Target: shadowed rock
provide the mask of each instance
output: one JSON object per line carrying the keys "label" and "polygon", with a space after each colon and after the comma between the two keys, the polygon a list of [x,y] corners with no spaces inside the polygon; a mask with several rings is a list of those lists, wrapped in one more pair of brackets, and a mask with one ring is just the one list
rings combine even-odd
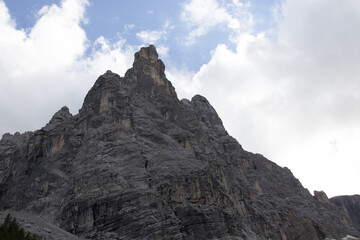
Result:
{"label": "shadowed rock", "polygon": [[351,196],[341,196],[335,197],[330,199],[330,202],[336,205],[342,209],[343,211],[347,213],[355,227],[360,231],[360,195],[355,195]]}

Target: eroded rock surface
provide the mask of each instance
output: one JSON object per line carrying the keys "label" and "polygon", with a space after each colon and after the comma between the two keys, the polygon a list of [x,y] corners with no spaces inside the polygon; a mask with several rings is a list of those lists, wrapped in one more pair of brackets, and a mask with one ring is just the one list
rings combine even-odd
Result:
{"label": "eroded rock surface", "polygon": [[341,196],[335,197],[330,199],[330,202],[336,205],[342,209],[350,218],[359,231],[360,231],[360,195],[354,195],[352,196]]}
{"label": "eroded rock surface", "polygon": [[198,95],[189,100],[179,100],[171,83],[166,79],[164,63],[159,59],[154,45],[136,52],[133,67],[122,77],[109,71],[99,77],[85,98],[82,108],[77,115],[72,116],[66,106],[59,110],[45,127],[33,133],[4,135],[0,143],[0,208],[27,212],[38,215],[63,229],[80,237],[90,239],[308,239],[340,238],[348,235],[359,236],[359,225],[350,214],[327,199],[323,194],[312,196],[293,175],[289,169],[280,167],[260,155],[245,151],[238,142],[225,131],[221,120],[214,109],[204,97]]}

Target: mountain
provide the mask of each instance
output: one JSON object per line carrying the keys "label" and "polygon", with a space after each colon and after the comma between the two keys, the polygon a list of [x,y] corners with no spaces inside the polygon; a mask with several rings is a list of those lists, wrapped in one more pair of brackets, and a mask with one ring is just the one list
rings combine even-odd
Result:
{"label": "mountain", "polygon": [[[329,200],[324,192],[316,192],[313,197],[293,175],[289,169],[280,167],[261,155],[245,151],[237,141],[228,134],[215,110],[204,97],[197,95],[190,100],[179,100],[171,83],[166,77],[164,64],[158,57],[155,47],[151,45],[136,52],[133,67],[122,77],[110,71],[100,76],[88,93],[78,114],[73,116],[67,107],[61,108],[52,118],[46,126],[34,132],[4,134],[0,142],[0,206],[3,211],[39,218],[52,225],[82,238],[91,239],[287,239],[311,239],[340,238],[350,235],[358,237],[360,233],[359,215],[360,209],[360,196],[339,197]],[[49,230],[54,236],[58,233]]]}

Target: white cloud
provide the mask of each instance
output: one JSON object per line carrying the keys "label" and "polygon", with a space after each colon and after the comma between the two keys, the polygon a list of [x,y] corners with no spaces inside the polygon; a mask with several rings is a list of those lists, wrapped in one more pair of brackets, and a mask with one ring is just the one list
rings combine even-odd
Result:
{"label": "white cloud", "polygon": [[[232,39],[237,45],[236,52],[224,45],[220,45],[213,51],[211,60],[194,75],[190,83],[196,83],[198,91],[209,99],[222,118],[226,127],[248,150],[261,153],[281,165],[290,167],[303,184],[311,190],[324,190],[331,196],[338,194],[353,194],[357,192],[356,185],[360,180],[360,166],[357,160],[360,156],[359,146],[360,142],[360,113],[358,109],[360,102],[360,65],[360,32],[356,30],[360,22],[360,2],[349,0],[340,2],[333,0],[321,0],[314,2],[287,0],[276,12],[278,24],[277,39],[273,40],[263,34],[239,33]],[[220,7],[213,1],[209,1],[208,9],[203,9],[200,1],[190,1],[197,4],[198,10],[192,5],[188,18],[194,23],[200,23],[211,16],[210,12],[216,12]],[[205,35],[206,29],[223,22],[232,24],[230,19],[235,19],[224,10],[219,12],[219,16],[208,24],[196,26],[194,31]],[[332,142],[337,142],[335,152]]]}
{"label": "white cloud", "polygon": [[169,47],[162,45],[158,45],[157,47],[157,51],[159,55],[159,58],[163,58],[162,59],[170,57],[169,56]]}
{"label": "white cloud", "polygon": [[146,30],[144,31],[139,32],[135,35],[144,43],[147,43],[154,44],[160,39],[161,39],[163,35],[163,31],[159,31],[153,30],[154,31]]}
{"label": "white cloud", "polygon": [[131,30],[131,29],[135,28],[135,24],[126,24],[124,28],[125,31]]}
{"label": "white cloud", "polygon": [[112,71],[120,74],[124,74],[132,65],[134,52],[137,50],[134,46],[126,45],[126,41],[122,39],[114,43],[112,43],[103,37],[99,37],[93,45],[92,49],[92,53],[90,56],[79,61],[80,69],[76,69],[79,70],[86,71],[87,73],[97,75],[95,74],[104,73],[107,69]]}
{"label": "white cloud", "polygon": [[[3,115],[0,119],[0,134],[7,132],[34,130],[43,126],[51,118],[52,114],[64,105],[68,106],[73,113],[77,113],[85,95],[97,77],[108,69],[123,74],[132,64],[134,49],[124,44],[124,39],[114,43],[109,43],[105,38],[101,37],[92,45],[88,40],[82,26],[86,20],[84,15],[88,0],[63,0],[60,6],[54,5],[43,7],[38,13],[38,19],[34,26],[27,32],[17,29],[15,21],[12,19],[4,2],[0,0],[0,111]],[[86,57],[85,52],[90,46],[92,50],[91,54]]]}
{"label": "white cloud", "polygon": [[160,30],[146,30],[136,33],[136,35],[143,43],[144,44],[155,44],[159,42],[159,40],[163,39],[166,40],[169,33],[174,27],[170,22],[171,21],[166,21],[162,27],[162,29]]}
{"label": "white cloud", "polygon": [[85,46],[86,36],[84,30],[80,28],[79,24],[84,13],[84,8],[88,1],[63,1],[61,8],[56,5],[52,5],[51,7],[43,8],[39,11],[40,18],[28,34],[23,30],[16,30],[14,20],[11,19],[5,4],[1,1],[1,11],[3,18],[1,22],[2,37],[0,39],[0,46],[2,54],[3,62],[7,68],[11,69],[12,73],[19,77],[34,73],[40,71],[53,71],[53,68],[60,68],[70,66],[75,59],[80,56],[85,50]]}
{"label": "white cloud", "polygon": [[220,5],[217,0],[192,0],[184,4],[181,15],[181,20],[188,25],[190,32],[187,38],[187,44],[193,44],[197,38],[206,34],[211,30],[219,26],[227,26],[231,30],[235,32],[250,31],[252,27],[253,23],[252,15],[248,10],[250,3],[244,4],[236,0],[226,4],[223,1]]}
{"label": "white cloud", "polygon": [[184,98],[191,99],[194,95],[194,93],[198,92],[198,91],[200,87],[199,82],[193,79],[195,72],[188,70],[181,69],[181,70],[175,67],[170,67],[170,68],[166,70],[166,75],[167,77],[172,83],[175,87],[179,98]]}

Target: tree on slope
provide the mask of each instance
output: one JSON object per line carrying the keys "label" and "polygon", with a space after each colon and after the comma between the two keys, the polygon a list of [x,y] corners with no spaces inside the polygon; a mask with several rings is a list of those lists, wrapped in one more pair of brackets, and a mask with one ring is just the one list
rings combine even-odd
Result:
{"label": "tree on slope", "polygon": [[10,214],[8,214],[5,219],[3,223],[0,226],[0,240],[40,240],[41,238],[40,236],[27,232],[25,232],[23,228],[20,227],[15,218],[12,218]]}

